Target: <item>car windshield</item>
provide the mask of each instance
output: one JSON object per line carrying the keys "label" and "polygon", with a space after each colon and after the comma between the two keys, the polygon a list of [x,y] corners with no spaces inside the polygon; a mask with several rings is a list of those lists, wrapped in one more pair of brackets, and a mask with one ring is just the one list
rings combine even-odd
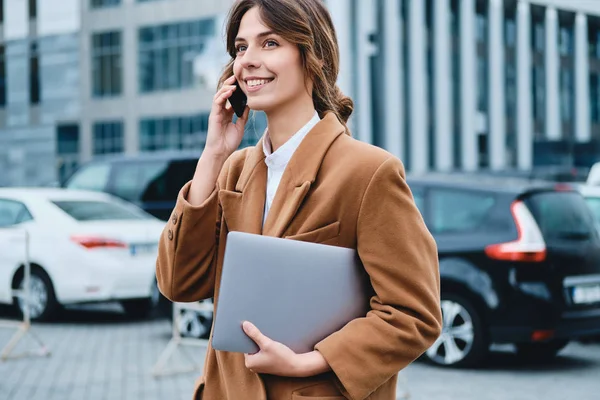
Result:
{"label": "car windshield", "polygon": [[143,220],[153,218],[141,210],[114,202],[110,202],[94,200],[62,200],[51,202],[75,220],[82,221],[117,220]]}

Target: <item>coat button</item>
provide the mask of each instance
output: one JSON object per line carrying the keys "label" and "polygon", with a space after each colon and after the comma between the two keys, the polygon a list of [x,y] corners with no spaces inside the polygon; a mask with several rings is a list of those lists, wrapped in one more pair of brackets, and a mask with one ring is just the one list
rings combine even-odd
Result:
{"label": "coat button", "polygon": [[168,232],[168,234],[167,235],[169,240],[172,240],[173,238],[173,231],[169,229]]}
{"label": "coat button", "polygon": [[175,213],[173,213],[172,218],[171,220],[173,225],[177,224],[178,218],[177,219],[177,214]]}

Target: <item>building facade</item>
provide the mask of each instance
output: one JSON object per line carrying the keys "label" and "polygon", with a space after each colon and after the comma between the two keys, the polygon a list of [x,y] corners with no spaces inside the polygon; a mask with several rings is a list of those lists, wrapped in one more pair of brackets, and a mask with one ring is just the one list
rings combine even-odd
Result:
{"label": "building facade", "polygon": [[[342,58],[339,86],[355,100],[355,111],[349,123],[355,137],[385,148],[400,157],[411,172],[434,170],[527,169],[540,165],[586,166],[600,158],[600,0],[325,0],[336,25]],[[224,54],[222,32],[225,15],[234,0],[0,0],[0,186],[46,184],[64,179],[82,162],[116,153],[134,153],[178,149],[203,149],[213,88],[198,82],[215,79]],[[251,122],[243,145],[253,144],[265,128],[265,117],[259,113]]]}
{"label": "building facade", "polygon": [[365,2],[357,0],[327,0],[338,30],[343,57],[340,82],[342,89],[356,99],[357,107],[352,127],[359,138],[386,148],[403,159],[408,169],[415,172],[434,170],[523,169],[546,165],[587,166],[600,159],[599,91],[600,31],[600,1],[586,0],[377,0]]}

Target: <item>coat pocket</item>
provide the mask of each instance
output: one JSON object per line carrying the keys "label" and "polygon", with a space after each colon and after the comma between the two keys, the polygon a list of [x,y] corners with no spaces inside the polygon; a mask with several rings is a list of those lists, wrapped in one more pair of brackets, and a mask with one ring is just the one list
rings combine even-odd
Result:
{"label": "coat pocket", "polygon": [[286,239],[296,240],[309,242],[325,244],[336,244],[332,242],[338,242],[334,240],[338,238],[340,231],[340,224],[339,220],[329,224],[311,231],[293,235],[285,236]]}
{"label": "coat pocket", "polygon": [[339,391],[332,382],[327,382],[327,381],[308,386],[304,388],[293,391],[292,394],[291,400],[347,400]]}
{"label": "coat pocket", "polygon": [[196,400],[201,400],[203,399],[203,395],[205,383],[205,379],[202,375],[196,382],[196,387],[195,387],[193,399]]}

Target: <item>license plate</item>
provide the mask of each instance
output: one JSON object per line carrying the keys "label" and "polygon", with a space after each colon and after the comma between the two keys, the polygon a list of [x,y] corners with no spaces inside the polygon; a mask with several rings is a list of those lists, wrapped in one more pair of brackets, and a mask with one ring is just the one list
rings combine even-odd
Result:
{"label": "license plate", "polygon": [[152,253],[156,252],[157,248],[157,244],[156,243],[152,243],[150,244],[131,244],[130,247],[130,253],[132,256],[143,255]]}
{"label": "license plate", "polygon": [[580,286],[573,287],[572,296],[573,302],[577,304],[590,303],[600,302],[600,284],[596,285]]}

